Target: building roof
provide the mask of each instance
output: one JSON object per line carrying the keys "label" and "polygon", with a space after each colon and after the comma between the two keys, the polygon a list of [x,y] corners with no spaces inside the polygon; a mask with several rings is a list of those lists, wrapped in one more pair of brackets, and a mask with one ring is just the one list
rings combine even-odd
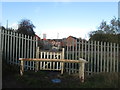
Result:
{"label": "building roof", "polygon": [[78,38],[71,36],[70,35],[67,39],[71,37],[71,38],[78,39]]}
{"label": "building roof", "polygon": [[36,37],[40,40],[42,39],[37,35],[35,33],[35,37]]}

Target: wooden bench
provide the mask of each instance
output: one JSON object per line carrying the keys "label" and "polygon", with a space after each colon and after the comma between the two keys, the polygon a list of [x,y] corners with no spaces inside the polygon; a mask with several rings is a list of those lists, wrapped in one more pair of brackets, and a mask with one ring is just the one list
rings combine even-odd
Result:
{"label": "wooden bench", "polygon": [[[62,48],[62,51],[44,51],[39,49],[41,48],[37,47],[36,52],[36,58],[32,59],[33,62],[37,57],[37,60],[39,61],[35,61],[35,71],[37,72],[39,70],[54,70],[61,71],[61,74],[63,74],[63,70],[62,65],[64,67],[62,62],[55,62],[57,61],[53,62],[52,59],[60,60],[58,59],[64,59],[64,48]],[[44,61],[45,59],[49,60],[51,61]],[[28,58],[24,59],[24,62],[26,59]]]}
{"label": "wooden bench", "polygon": [[[79,59],[81,60],[70,60],[64,59],[64,47],[61,52],[43,52],[39,50],[39,47],[37,50],[36,57],[38,58],[19,58],[20,62],[20,74],[22,77],[24,70],[24,61],[33,61],[37,62],[34,64],[36,65],[35,68],[36,73],[38,70],[57,70],[61,71],[61,74],[63,74],[64,70],[64,64],[67,63],[79,63],[79,77],[82,83],[83,81],[84,83],[84,66],[86,62],[87,61],[81,58]],[[43,69],[42,65],[43,66],[45,67]],[[48,64],[49,66],[48,68],[47,66]],[[46,65],[47,68],[45,68]],[[47,53],[47,57],[46,55]],[[46,57],[48,58],[45,58]]]}

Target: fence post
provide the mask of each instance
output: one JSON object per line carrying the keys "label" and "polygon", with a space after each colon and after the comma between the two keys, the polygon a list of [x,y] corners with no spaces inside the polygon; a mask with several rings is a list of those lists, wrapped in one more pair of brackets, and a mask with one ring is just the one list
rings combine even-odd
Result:
{"label": "fence post", "polygon": [[109,43],[108,41],[107,46],[107,60],[106,58],[107,62],[107,72],[109,72],[109,57],[110,59],[109,52],[109,46],[110,48]]}
{"label": "fence post", "polygon": [[[1,39],[1,33],[2,35],[1,30],[3,28],[0,28],[0,72],[2,72],[2,49],[1,45],[2,41],[1,43],[2,39],[1,41],[2,37]],[[0,81],[2,81],[2,73],[0,73]],[[2,82],[0,82],[0,88],[2,88]]]}
{"label": "fence post", "polygon": [[[87,59],[89,59],[87,61],[89,62],[90,60],[90,41],[88,41],[88,55]],[[89,70],[90,72],[90,63],[89,63],[86,65],[88,66],[87,70],[88,72],[88,76],[90,74]]]}
{"label": "fence post", "polygon": [[120,47],[118,43],[117,46],[117,66],[116,64],[117,68],[116,72],[119,72],[119,63],[120,63],[119,59],[120,55],[119,56],[120,51],[119,53]]}
{"label": "fence post", "polygon": [[[39,47],[37,47],[36,56],[36,58],[39,58]],[[39,71],[38,70],[38,66],[39,62],[37,61],[36,60],[36,65],[35,72]]]}

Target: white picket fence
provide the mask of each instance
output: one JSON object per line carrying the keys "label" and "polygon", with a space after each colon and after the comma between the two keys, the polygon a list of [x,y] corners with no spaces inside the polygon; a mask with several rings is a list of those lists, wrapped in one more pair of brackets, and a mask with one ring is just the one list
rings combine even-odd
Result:
{"label": "white picket fence", "polygon": [[[82,58],[88,61],[89,62],[85,65],[85,69],[88,74],[102,72],[118,72],[119,66],[118,66],[120,62],[120,55],[119,50],[120,52],[120,48],[119,44],[106,42],[93,41],[77,40],[75,43],[75,40],[72,44],[72,46],[67,45],[65,48],[65,59],[79,60],[79,58]],[[16,33],[16,32],[5,30],[0,30],[1,38],[0,42],[1,41],[0,45],[2,50],[2,59],[7,61],[8,63],[13,64],[19,65],[19,61],[18,58],[36,58],[36,49],[38,46],[38,39],[35,37],[30,36]],[[65,66],[65,71],[68,72],[70,73],[68,74],[74,73],[78,73],[78,67],[79,67],[77,63],[66,63]],[[26,61],[25,64],[25,69],[35,70],[35,62],[33,61]]]}

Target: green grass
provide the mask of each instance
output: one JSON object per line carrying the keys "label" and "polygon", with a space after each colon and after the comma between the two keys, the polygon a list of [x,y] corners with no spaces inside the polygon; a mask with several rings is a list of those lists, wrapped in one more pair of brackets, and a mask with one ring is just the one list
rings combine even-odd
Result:
{"label": "green grass", "polygon": [[81,83],[78,77],[74,75],[68,75],[66,72],[64,75],[57,77],[55,77],[61,79],[61,83],[53,83],[51,82],[52,78],[51,78],[46,74],[49,72],[45,71],[46,72],[43,71],[35,73],[31,72],[33,74],[29,75],[30,72],[26,72],[25,75],[24,74],[21,78],[19,74],[18,76],[17,74],[16,79],[17,77],[20,82],[22,81],[22,83],[25,83],[32,88],[36,88],[34,87],[41,88],[47,88],[45,87],[50,88],[118,88],[118,77],[117,73],[102,73],[90,76],[86,76],[85,82],[83,83]]}
{"label": "green grass", "polygon": [[[22,84],[24,84],[25,87],[30,88],[118,88],[118,84],[120,80],[120,78],[118,78],[118,73],[102,73],[96,74],[89,76],[85,76],[85,82],[83,83],[81,83],[77,74],[70,75],[67,73],[62,74],[64,75],[60,75],[60,72],[55,72],[51,71],[53,72],[47,71],[40,71],[36,72],[32,71],[28,71],[24,72],[24,75],[22,76],[21,77],[19,73],[19,69],[20,68],[9,65],[6,65],[8,66],[3,66],[5,67],[3,72],[5,76],[4,77],[4,78],[9,76],[10,75],[12,75],[16,78],[12,81],[14,81],[14,80]],[[59,78],[61,81],[61,83],[53,83],[51,80],[55,78]],[[120,72],[119,75],[120,77]],[[7,80],[6,83],[7,85]],[[6,73],[7,75],[5,75]]]}
{"label": "green grass", "polygon": [[118,73],[98,73],[100,74],[95,74],[91,76],[88,77],[90,78],[87,78],[86,82],[82,85],[85,86],[89,88],[118,88],[118,82],[120,79],[118,77]]}

